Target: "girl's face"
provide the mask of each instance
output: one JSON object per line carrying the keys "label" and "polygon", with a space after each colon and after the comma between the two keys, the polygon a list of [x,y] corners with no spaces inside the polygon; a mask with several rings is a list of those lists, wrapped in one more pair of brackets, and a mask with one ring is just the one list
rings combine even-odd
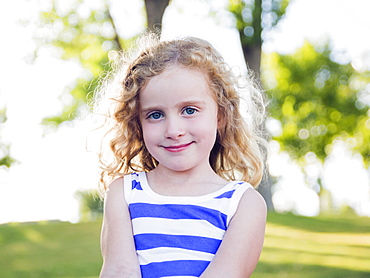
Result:
{"label": "girl's face", "polygon": [[161,74],[150,79],[144,90],[140,94],[139,98],[140,106],[140,121],[142,126],[143,136],[146,147],[151,154],[159,163],[159,167],[165,167],[170,170],[175,171],[186,171],[194,169],[196,167],[202,167],[197,170],[209,168],[209,156],[215,142],[216,138],[218,124],[217,109],[217,104],[213,97],[205,78],[200,72],[180,67],[175,66],[166,70]]}

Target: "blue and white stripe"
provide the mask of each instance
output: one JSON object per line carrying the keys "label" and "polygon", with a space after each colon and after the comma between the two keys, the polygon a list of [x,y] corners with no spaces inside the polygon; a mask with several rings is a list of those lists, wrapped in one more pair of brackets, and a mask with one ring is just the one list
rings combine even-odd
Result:
{"label": "blue and white stripe", "polygon": [[125,176],[125,197],[129,207],[132,223],[135,243],[143,278],[174,277],[199,277],[213,258],[220,245],[230,220],[235,213],[242,194],[252,185],[242,182],[231,182],[218,191],[207,195],[194,197],[183,197],[163,196],[153,192],[147,182],[146,173],[142,172]]}

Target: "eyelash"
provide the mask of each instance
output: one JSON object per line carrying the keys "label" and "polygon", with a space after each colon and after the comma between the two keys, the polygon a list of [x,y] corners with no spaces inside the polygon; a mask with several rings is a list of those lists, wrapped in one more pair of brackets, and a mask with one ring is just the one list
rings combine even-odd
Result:
{"label": "eyelash", "polygon": [[[158,120],[162,117],[164,116],[162,112],[156,111],[154,111],[148,115],[146,119]],[[182,111],[182,113],[185,113],[186,111],[186,115],[192,115],[197,112],[199,110],[193,107],[185,107]],[[154,119],[154,115],[158,115],[160,117],[155,118]]]}

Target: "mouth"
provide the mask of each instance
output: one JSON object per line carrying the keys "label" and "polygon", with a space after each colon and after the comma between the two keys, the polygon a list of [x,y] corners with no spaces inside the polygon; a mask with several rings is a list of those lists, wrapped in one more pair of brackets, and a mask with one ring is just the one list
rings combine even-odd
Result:
{"label": "mouth", "polygon": [[180,152],[188,148],[193,142],[190,142],[190,143],[178,145],[168,146],[163,146],[165,150],[169,151],[170,152]]}

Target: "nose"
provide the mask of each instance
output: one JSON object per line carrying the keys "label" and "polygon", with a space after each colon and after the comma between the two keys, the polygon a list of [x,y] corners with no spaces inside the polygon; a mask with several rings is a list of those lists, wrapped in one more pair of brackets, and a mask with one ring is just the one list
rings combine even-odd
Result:
{"label": "nose", "polygon": [[166,120],[165,133],[165,137],[169,139],[176,139],[184,135],[185,133],[186,128],[185,127],[184,119],[180,119],[182,118],[177,116],[173,116],[171,117],[167,117]]}

